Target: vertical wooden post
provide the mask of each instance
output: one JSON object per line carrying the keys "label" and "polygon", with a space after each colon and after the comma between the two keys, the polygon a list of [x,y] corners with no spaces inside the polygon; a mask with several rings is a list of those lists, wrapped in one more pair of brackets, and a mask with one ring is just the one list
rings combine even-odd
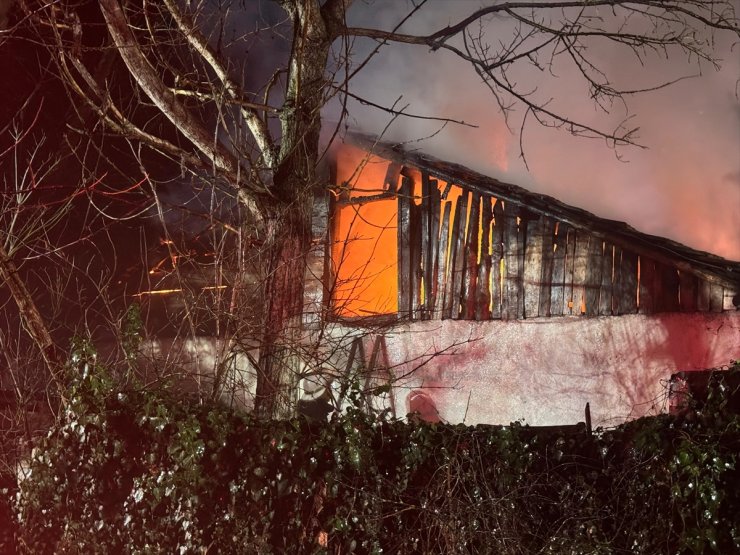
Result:
{"label": "vertical wooden post", "polygon": [[491,258],[492,270],[491,289],[492,303],[491,318],[503,318],[502,312],[503,294],[501,266],[504,252],[503,244],[504,238],[503,232],[504,224],[504,214],[501,200],[495,199],[493,210],[494,217],[492,239],[492,253]]}
{"label": "vertical wooden post", "polygon": [[465,250],[466,263],[464,269],[461,302],[463,309],[463,314],[465,319],[475,319],[477,296],[478,262],[478,254],[480,206],[481,194],[474,192],[471,195],[471,203],[469,221],[467,228]]}
{"label": "vertical wooden post", "polygon": [[491,316],[490,304],[491,298],[491,286],[490,282],[491,274],[491,260],[490,247],[491,227],[493,214],[492,213],[491,197],[483,196],[481,208],[481,229],[482,235],[480,245],[480,259],[477,284],[478,290],[475,315],[476,320],[489,320]]}
{"label": "vertical wooden post", "polygon": [[398,197],[397,229],[398,235],[398,310],[400,318],[410,318],[412,314],[412,308],[411,304],[412,294],[411,260],[409,246],[410,242],[411,208],[413,189],[411,178],[404,176],[401,181]]}

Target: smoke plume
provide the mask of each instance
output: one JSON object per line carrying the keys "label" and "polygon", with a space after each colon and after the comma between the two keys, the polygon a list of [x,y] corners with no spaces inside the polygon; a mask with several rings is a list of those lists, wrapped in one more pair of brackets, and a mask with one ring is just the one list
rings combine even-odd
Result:
{"label": "smoke plume", "polygon": [[[464,120],[478,128],[455,125],[417,119],[397,118],[384,135],[387,140],[411,142],[407,145],[534,191],[544,193],[607,218],[625,221],[642,232],[668,237],[698,249],[709,251],[733,260],[740,260],[740,107],[736,93],[740,64],[739,49],[731,50],[731,37],[717,36],[717,55],[724,58],[721,70],[688,59],[678,52],[659,58],[648,58],[642,66],[626,52],[595,46],[594,57],[613,82],[625,88],[640,88],[686,76],[702,74],[679,82],[666,89],[628,97],[628,106],[614,105],[608,115],[594,108],[583,80],[568,64],[555,65],[554,75],[531,68],[514,75],[524,88],[537,87],[537,97],[588,124],[609,130],[629,115],[631,125],[640,127],[639,142],[649,148],[620,148],[621,161],[603,141],[574,138],[562,130],[543,129],[530,120],[522,138],[529,168],[524,165],[519,153],[522,107],[512,112],[508,127],[492,95],[469,65],[446,51],[430,52],[425,46],[385,45],[350,82],[350,92],[376,103],[406,109],[408,113]],[[428,33],[455,22],[479,6],[479,2],[459,1],[454,2],[431,1],[399,31],[411,33]],[[355,3],[349,15],[350,25],[392,29],[411,8],[408,2]],[[392,119],[389,114],[353,101],[349,106],[349,125],[369,133],[381,133]],[[355,65],[377,45],[372,41],[358,39],[352,46]],[[486,23],[498,33],[511,33],[511,23],[499,18]],[[437,132],[432,138],[417,141]]]}

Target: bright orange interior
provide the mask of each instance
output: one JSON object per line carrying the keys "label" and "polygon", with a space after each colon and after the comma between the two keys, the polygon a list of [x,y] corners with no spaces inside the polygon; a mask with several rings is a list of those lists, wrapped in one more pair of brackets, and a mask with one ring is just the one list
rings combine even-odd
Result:
{"label": "bright orange interior", "polygon": [[[359,317],[393,313],[397,311],[398,282],[397,277],[397,199],[393,197],[386,200],[378,200],[361,204],[339,205],[334,215],[334,242],[332,246],[332,259],[335,281],[332,296],[335,313],[347,317]],[[350,199],[382,193],[389,161],[370,155],[357,147],[345,146],[337,152],[337,187],[348,186]]]}

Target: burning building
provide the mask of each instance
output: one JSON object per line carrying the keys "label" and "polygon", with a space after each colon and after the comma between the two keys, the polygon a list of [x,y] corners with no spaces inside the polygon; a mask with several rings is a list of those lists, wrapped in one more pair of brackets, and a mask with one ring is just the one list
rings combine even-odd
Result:
{"label": "burning building", "polygon": [[427,418],[470,423],[504,423],[521,419],[536,425],[572,423],[581,419],[585,403],[590,403],[595,425],[607,425],[665,410],[665,383],[672,373],[721,366],[740,356],[740,264],[635,230],[625,223],[603,219],[583,210],[417,152],[408,152],[363,135],[351,135],[333,154],[330,195],[316,199],[314,250],[309,262],[307,292],[312,314],[328,314],[336,329],[353,330],[362,336],[346,367],[359,364],[375,372],[375,380],[391,380],[390,406],[401,416],[421,402]]}

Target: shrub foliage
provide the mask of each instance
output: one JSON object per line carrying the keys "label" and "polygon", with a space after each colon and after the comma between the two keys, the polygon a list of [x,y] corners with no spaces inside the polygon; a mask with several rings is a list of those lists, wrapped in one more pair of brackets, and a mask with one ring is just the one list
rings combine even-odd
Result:
{"label": "shrub foliage", "polygon": [[423,425],[377,419],[355,408],[325,424],[301,419],[265,423],[219,406],[184,402],[140,387],[116,388],[103,369],[82,357],[65,416],[35,450],[15,492],[18,550],[35,553],[672,553],[740,552],[739,494],[740,417],[728,406],[727,376],[740,370],[722,373],[710,386],[707,403],[677,416],[646,418],[615,429],[588,434],[583,428],[537,429],[515,424],[504,426]]}

